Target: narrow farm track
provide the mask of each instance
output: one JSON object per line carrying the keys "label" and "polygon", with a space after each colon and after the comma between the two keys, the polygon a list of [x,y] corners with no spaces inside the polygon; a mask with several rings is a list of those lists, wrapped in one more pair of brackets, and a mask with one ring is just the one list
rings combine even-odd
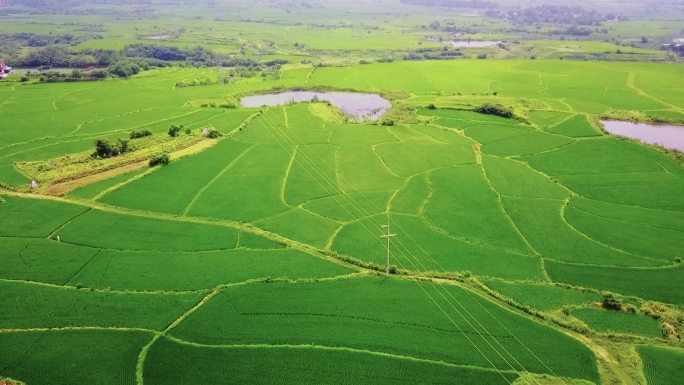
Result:
{"label": "narrow farm track", "polygon": [[[174,342],[200,348],[225,349],[233,348],[244,349],[311,349],[325,351],[340,351],[369,354],[370,355],[422,362],[442,366],[458,368],[475,368],[480,370],[496,372],[494,369],[471,365],[460,365],[446,362],[420,358],[416,357],[391,353],[370,350],[345,347],[329,346],[310,344],[297,345],[291,344],[219,344],[215,345],[209,344],[205,344],[189,341],[170,335],[165,337]],[[509,373],[513,373],[513,371],[508,371],[502,370],[502,372]]]}
{"label": "narrow farm track", "polygon": [[684,114],[684,109],[672,104],[667,102],[648,93],[644,91],[635,84],[636,74],[635,72],[630,71],[626,73],[626,86],[630,89],[634,91],[639,95],[646,97],[656,102],[668,107],[673,110],[682,114]]}

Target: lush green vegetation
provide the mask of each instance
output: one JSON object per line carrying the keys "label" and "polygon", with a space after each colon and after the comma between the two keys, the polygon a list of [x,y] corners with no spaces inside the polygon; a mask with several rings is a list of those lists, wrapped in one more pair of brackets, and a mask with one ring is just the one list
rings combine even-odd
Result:
{"label": "lush green vegetation", "polygon": [[[0,375],[30,384],[165,384],[170,383],[357,384],[361,383],[462,384],[612,384],[675,383],[683,374],[679,355],[684,339],[684,169],[681,153],[610,136],[600,128],[599,118],[683,122],[684,106],[681,59],[661,46],[681,34],[681,13],[628,0],[617,9],[610,1],[552,7],[528,1],[478,1],[278,2],[216,1],[178,5],[160,1],[137,3],[32,0],[0,7],[0,57],[20,69],[0,82],[0,305]],[[245,109],[241,97],[290,90],[372,92],[393,105],[378,121],[359,120],[330,103],[311,102]],[[480,40],[492,41],[484,47],[457,46]]]}
{"label": "lush green vegetation", "polygon": [[639,345],[637,350],[644,364],[644,373],[649,385],[660,385],[676,383],[680,377],[682,366],[682,359],[684,359],[684,352],[680,349],[670,349],[646,345]]}
{"label": "lush green vegetation", "polygon": [[572,315],[582,321],[595,331],[613,334],[621,333],[637,335],[653,338],[662,338],[662,332],[659,324],[657,320],[646,316],[609,310],[595,309],[577,309],[570,312]]}

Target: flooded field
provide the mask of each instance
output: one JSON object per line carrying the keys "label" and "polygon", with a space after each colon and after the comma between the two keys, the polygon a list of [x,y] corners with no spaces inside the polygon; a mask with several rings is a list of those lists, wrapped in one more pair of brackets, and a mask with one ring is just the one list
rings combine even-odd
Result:
{"label": "flooded field", "polygon": [[675,149],[680,151],[684,151],[684,126],[680,126],[661,124],[651,124],[609,120],[600,120],[606,132],[614,135],[626,137],[650,144],[654,144],[669,149]]}
{"label": "flooded field", "polygon": [[245,107],[276,106],[281,106],[295,103],[317,101],[327,102],[339,109],[341,113],[357,121],[377,121],[385,112],[391,108],[391,102],[376,94],[336,92],[290,91],[274,94],[257,95],[245,97],[240,100],[241,105]]}

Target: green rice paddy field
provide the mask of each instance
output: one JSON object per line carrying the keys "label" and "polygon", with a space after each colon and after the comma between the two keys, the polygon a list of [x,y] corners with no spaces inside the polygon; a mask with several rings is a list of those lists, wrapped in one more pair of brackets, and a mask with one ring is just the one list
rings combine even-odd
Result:
{"label": "green rice paddy field", "polygon": [[[605,134],[597,122],[601,113],[634,110],[652,117],[684,118],[684,70],[681,65],[558,61],[461,61],[377,63],[345,67],[286,67],[279,80],[250,79],[231,84],[175,88],[177,82],[218,75],[211,69],[172,68],[148,71],[126,80],[24,85],[13,79],[0,84],[0,308],[0,376],[30,384],[372,384],[674,384],[684,376],[682,340],[684,303],[684,169],[679,159],[659,149]],[[133,170],[55,196],[31,192],[28,183],[41,177],[21,174],[17,162],[52,160],[91,149],[95,140],[125,138],[133,130],[147,129],[163,135],[173,123],[195,130],[211,126],[227,135],[203,151],[149,171]],[[256,109],[196,107],[204,100],[227,100],[276,87],[329,87],[381,93],[409,115],[392,125],[343,122],[327,105],[306,103]],[[512,105],[522,119],[507,119],[468,110],[482,100]],[[391,214],[393,275],[384,276],[387,214]],[[600,307],[605,290],[620,296],[623,312]]]}

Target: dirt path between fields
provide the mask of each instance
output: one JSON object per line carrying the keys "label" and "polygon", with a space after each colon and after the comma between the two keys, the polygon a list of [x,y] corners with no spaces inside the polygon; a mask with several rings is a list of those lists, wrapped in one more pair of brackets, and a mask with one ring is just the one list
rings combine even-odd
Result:
{"label": "dirt path between fields", "polygon": [[[85,174],[72,179],[56,183],[51,185],[46,189],[45,194],[55,196],[60,196],[81,187],[143,168],[148,166],[149,159],[145,159],[135,161],[108,169],[94,172],[89,174]],[[182,157],[198,153],[215,145],[219,141],[213,140],[202,140],[187,147],[174,151],[170,153],[171,158],[176,160]]]}
{"label": "dirt path between fields", "polygon": [[81,187],[91,184],[132,171],[140,169],[144,167],[148,164],[148,160],[142,160],[92,174],[82,176],[75,179],[57,183],[49,186],[45,192],[47,195],[59,196],[67,193]]}

